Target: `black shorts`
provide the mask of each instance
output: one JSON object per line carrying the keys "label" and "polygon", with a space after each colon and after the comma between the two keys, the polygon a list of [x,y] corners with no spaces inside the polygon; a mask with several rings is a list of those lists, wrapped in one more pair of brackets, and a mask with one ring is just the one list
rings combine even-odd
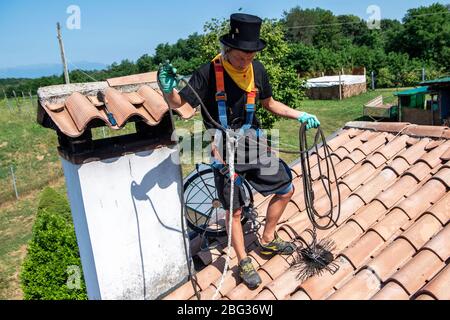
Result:
{"label": "black shorts", "polygon": [[[278,194],[280,195],[288,193],[292,188],[292,174],[290,169],[286,163],[282,160],[277,158],[278,164],[279,165],[273,166],[272,170],[267,170],[272,174],[268,174],[264,170],[268,167],[257,164],[237,164],[235,167],[235,171],[256,190],[263,195],[266,196],[273,194]],[[215,184],[218,194],[219,199],[226,210],[230,210],[230,187],[231,181],[229,177],[222,174],[216,169],[214,169]],[[235,184],[234,186],[233,209],[237,209],[245,205],[247,198],[243,186],[239,186]]]}

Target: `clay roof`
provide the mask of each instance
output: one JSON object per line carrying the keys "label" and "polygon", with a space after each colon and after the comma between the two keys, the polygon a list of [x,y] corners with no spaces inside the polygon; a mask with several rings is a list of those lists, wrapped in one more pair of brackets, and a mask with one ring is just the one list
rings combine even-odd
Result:
{"label": "clay roof", "polygon": [[[51,86],[38,89],[39,104],[38,111],[38,122],[48,127],[57,128],[64,134],[71,137],[79,137],[87,127],[98,126],[107,126],[115,130],[121,129],[129,120],[142,120],[147,124],[151,126],[157,125],[169,109],[156,85],[156,72],[146,73],[109,79],[103,82],[97,82]],[[190,119],[196,112],[190,105],[186,104],[178,109],[174,109],[176,113],[184,119]],[[97,95],[99,91],[104,93],[108,108],[115,118],[117,125],[112,125],[107,116],[104,103],[99,100]]]}
{"label": "clay roof", "polygon": [[[274,256],[268,259],[259,254],[257,236],[251,233],[246,236],[247,250],[262,279],[262,284],[257,290],[249,290],[237,277],[236,254],[232,254],[231,266],[220,292],[222,299],[238,300],[247,299],[407,299],[450,299],[450,223],[450,131],[448,127],[424,126],[402,123],[350,122],[329,140],[328,144],[333,151],[332,157],[336,168],[341,195],[341,214],[337,227],[324,231],[318,230],[318,239],[332,239],[337,247],[332,251],[339,269],[333,274],[327,271],[320,276],[314,276],[304,281],[299,280],[297,270],[290,265],[295,257]],[[306,216],[299,168],[298,164],[291,167],[297,176],[294,180],[296,190],[281,219],[278,228],[279,235],[286,240],[299,236],[302,241],[311,242],[311,235],[306,230],[312,226]],[[222,245],[209,251],[199,251],[199,236],[190,242],[195,259],[202,261],[205,267],[196,274],[202,299],[211,299],[218,284],[224,264],[226,251],[224,239],[220,239]],[[316,208],[319,212],[325,212],[329,203],[318,179],[317,160],[312,158]],[[192,284],[188,282],[167,296],[166,299],[195,299]],[[270,198],[257,195],[255,200],[262,222]]]}

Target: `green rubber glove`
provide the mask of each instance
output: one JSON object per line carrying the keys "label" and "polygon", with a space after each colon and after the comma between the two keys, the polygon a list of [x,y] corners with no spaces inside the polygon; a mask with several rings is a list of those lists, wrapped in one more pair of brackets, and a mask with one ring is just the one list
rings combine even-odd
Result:
{"label": "green rubber glove", "polygon": [[312,128],[316,128],[320,126],[320,122],[317,118],[316,116],[304,112],[299,116],[297,120],[302,123],[306,123],[306,129],[308,130]]}
{"label": "green rubber glove", "polygon": [[177,74],[177,69],[173,67],[174,66],[168,62],[170,61],[166,60],[166,62],[162,64],[160,64],[159,69],[159,82],[161,83],[162,89],[164,93],[172,93],[173,89],[177,87],[180,81],[176,74]]}

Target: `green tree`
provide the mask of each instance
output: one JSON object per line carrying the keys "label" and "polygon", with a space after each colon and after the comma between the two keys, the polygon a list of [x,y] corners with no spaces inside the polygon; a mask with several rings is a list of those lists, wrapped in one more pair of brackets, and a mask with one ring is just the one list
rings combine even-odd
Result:
{"label": "green tree", "polygon": [[330,11],[319,8],[311,9],[303,9],[297,6],[286,13],[285,11],[283,20],[287,29],[287,35],[291,41],[303,43],[320,47],[327,47],[335,49],[339,48],[340,40],[342,33],[341,28],[337,17]]}
{"label": "green tree", "polygon": [[415,57],[434,60],[444,65],[447,70],[450,70],[450,59],[448,59],[448,49],[450,46],[450,15],[449,6],[436,3],[426,7],[421,7],[408,10],[406,15],[403,20],[404,26],[404,30],[399,36],[398,40],[402,45],[403,52],[407,52],[411,57]]}

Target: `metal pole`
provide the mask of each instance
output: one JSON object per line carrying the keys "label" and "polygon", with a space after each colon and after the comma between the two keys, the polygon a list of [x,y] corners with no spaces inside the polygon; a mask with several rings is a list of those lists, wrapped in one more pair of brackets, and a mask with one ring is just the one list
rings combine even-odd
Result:
{"label": "metal pole", "polygon": [[68,71],[66,59],[65,55],[65,51],[61,33],[61,29],[59,21],[57,24],[57,36],[59,43],[60,48],[61,56],[64,72],[65,82],[66,84],[70,84],[69,74]]}
{"label": "metal pole", "polygon": [[19,196],[16,183],[16,178],[14,172],[13,166],[10,166],[10,169],[12,177],[13,182],[13,186],[15,193],[16,198],[18,201],[19,197]]}
{"label": "metal pole", "polygon": [[425,68],[422,68],[422,82],[424,82],[426,77],[425,70]]}
{"label": "metal pole", "polygon": [[342,87],[341,80],[342,70],[339,74],[339,99],[342,100]]}

